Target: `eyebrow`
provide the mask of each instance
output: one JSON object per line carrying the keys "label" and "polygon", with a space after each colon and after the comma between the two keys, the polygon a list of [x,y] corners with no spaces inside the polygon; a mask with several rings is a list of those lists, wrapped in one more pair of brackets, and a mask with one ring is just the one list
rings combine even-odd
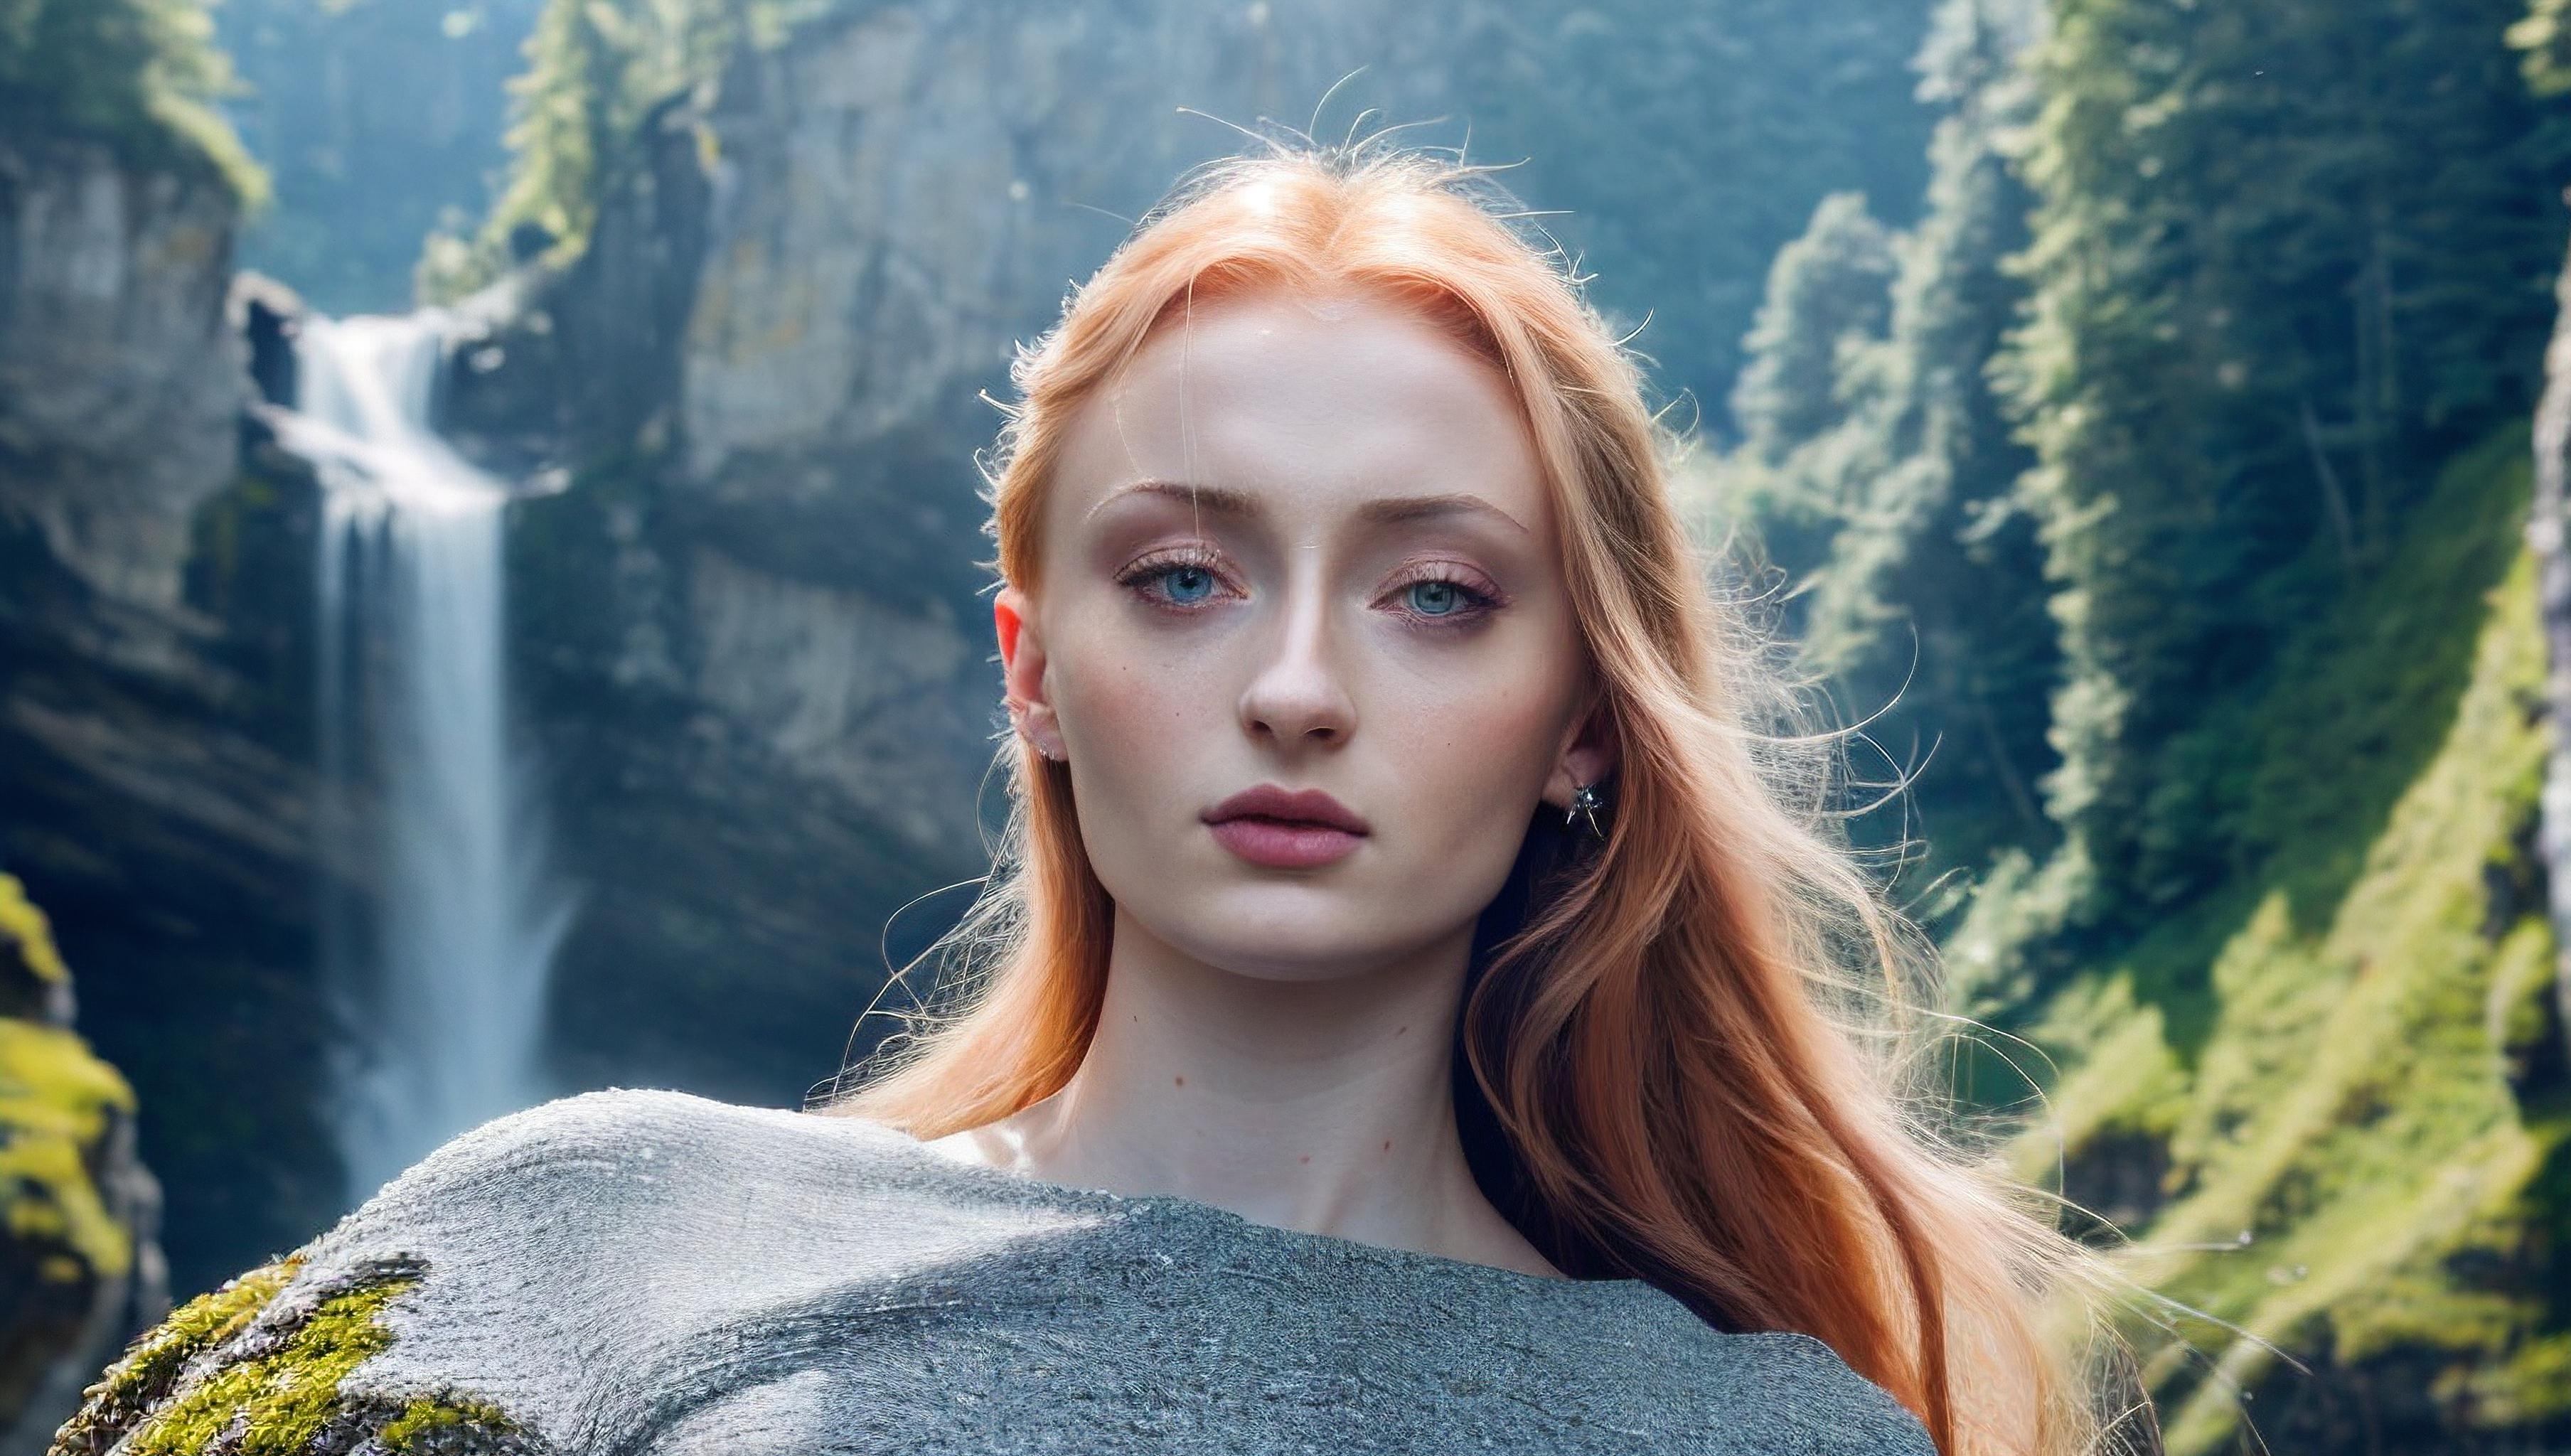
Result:
{"label": "eyebrow", "polygon": [[[1367,502],[1357,510],[1358,518],[1372,524],[1397,524],[1462,515],[1488,515],[1523,534],[1531,534],[1523,524],[1485,499],[1465,493],[1438,494],[1379,498]],[[1218,486],[1148,479],[1125,485],[1104,498],[1084,516],[1084,520],[1120,500],[1136,494],[1164,495],[1213,512],[1251,519],[1264,514],[1259,498],[1251,493]]]}

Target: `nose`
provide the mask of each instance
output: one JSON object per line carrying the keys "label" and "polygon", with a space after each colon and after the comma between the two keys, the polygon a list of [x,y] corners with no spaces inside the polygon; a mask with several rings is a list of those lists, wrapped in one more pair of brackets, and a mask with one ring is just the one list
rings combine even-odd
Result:
{"label": "nose", "polygon": [[1255,736],[1269,736],[1279,748],[1290,750],[1306,745],[1334,746],[1345,742],[1354,727],[1353,705],[1332,656],[1336,643],[1325,594],[1309,582],[1288,585],[1276,599],[1278,609],[1259,636],[1261,659],[1241,698],[1240,711],[1244,727]]}

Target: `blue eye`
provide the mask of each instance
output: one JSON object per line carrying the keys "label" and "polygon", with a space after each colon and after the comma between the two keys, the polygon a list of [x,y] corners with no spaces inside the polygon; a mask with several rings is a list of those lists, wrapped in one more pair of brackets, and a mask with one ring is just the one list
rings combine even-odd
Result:
{"label": "blue eye", "polygon": [[1118,575],[1115,582],[1146,601],[1164,609],[1190,610],[1219,597],[1222,581],[1212,560],[1165,555],[1137,563]]}
{"label": "blue eye", "polygon": [[1440,617],[1450,615],[1463,606],[1462,593],[1456,583],[1440,580],[1427,580],[1414,583],[1410,586],[1411,606],[1425,617]]}
{"label": "blue eye", "polygon": [[1214,576],[1201,566],[1183,565],[1164,570],[1156,575],[1166,583],[1170,601],[1184,605],[1201,601],[1211,594],[1214,586]]}
{"label": "blue eye", "polygon": [[[1184,554],[1165,553],[1136,563],[1115,576],[1115,583],[1164,611],[1191,613],[1224,595],[1224,578],[1214,557],[1200,554],[1201,548],[1183,548]],[[1415,624],[1454,631],[1482,619],[1507,602],[1498,592],[1443,577],[1423,577],[1395,586],[1393,595],[1385,600],[1397,602],[1408,619]]]}

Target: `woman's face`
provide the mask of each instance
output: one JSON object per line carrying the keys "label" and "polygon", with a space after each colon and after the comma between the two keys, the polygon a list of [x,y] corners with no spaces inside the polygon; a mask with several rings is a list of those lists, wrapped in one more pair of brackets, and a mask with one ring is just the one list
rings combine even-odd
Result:
{"label": "woman's face", "polygon": [[[1086,853],[1125,918],[1203,963],[1274,980],[1345,976],[1468,941],[1475,919],[1503,883],[1540,796],[1560,806],[1613,761],[1584,728],[1589,678],[1562,572],[1557,523],[1527,431],[1505,378],[1486,361],[1391,301],[1271,291],[1227,297],[1161,328],[1075,416],[1043,514],[1040,595],[1003,590],[995,612],[1019,730],[1068,764]],[[1364,821],[1356,836],[1207,821],[1228,798],[1259,785],[1321,790]]]}

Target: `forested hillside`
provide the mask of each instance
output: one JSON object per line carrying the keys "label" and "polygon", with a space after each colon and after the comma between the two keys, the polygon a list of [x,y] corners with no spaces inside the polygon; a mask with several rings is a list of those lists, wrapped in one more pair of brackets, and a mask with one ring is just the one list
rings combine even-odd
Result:
{"label": "forested hillside", "polygon": [[[2146,1289],[2131,1328],[2176,1450],[2459,1450],[2571,1428],[2571,1105],[2535,832],[2548,729],[2526,523],[2529,444],[2571,183],[2562,107],[2522,79],[2506,0],[2186,5],[2162,0],[1949,0],[1924,58],[1924,94],[1941,109],[1926,208],[1913,228],[1887,231],[1855,196],[1829,200],[1777,262],[1737,398],[1743,433],[1715,467],[1716,500],[1765,542],[1806,657],[1867,735],[1850,749],[1857,776],[1914,780],[1852,831],[1895,858],[1950,954],[1953,1006],[1989,1027],[1960,1061],[1971,1096],[2028,1114],[2019,1165],[2091,1212],[2068,1215]],[[2543,13],[2514,34],[2538,49],[2553,35]]]}

